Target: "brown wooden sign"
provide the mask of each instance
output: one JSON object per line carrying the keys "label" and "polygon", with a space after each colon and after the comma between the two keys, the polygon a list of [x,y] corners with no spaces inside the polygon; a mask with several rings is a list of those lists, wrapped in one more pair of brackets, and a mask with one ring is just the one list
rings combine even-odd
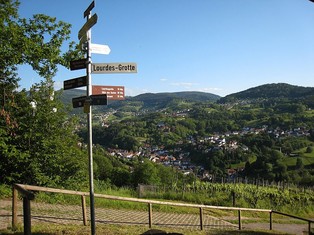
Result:
{"label": "brown wooden sign", "polygon": [[124,92],[124,87],[122,86],[97,86],[93,85],[92,88],[92,93],[93,95],[102,94],[106,94],[108,100],[123,100],[125,99]]}

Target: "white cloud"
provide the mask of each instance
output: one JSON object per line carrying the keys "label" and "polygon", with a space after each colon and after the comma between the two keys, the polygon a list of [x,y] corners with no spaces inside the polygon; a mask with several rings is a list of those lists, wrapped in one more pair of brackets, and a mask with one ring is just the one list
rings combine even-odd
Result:
{"label": "white cloud", "polygon": [[199,84],[197,83],[183,82],[179,82],[177,83],[170,83],[170,85],[180,87],[182,87],[186,89],[189,89]]}
{"label": "white cloud", "polygon": [[201,88],[200,91],[207,92],[211,92],[215,91],[215,92],[224,90],[220,88],[214,88],[208,87],[210,88]]}
{"label": "white cloud", "polygon": [[61,90],[59,89],[63,88],[63,82],[61,81],[55,81],[54,84],[54,89],[57,90]]}

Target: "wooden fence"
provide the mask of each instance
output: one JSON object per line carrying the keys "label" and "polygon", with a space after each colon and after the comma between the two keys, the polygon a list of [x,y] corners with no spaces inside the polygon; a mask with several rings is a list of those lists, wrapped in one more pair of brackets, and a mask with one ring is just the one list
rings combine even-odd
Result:
{"label": "wooden fence", "polygon": [[[147,221],[150,229],[153,225],[153,212],[152,208],[153,204],[165,205],[181,207],[199,208],[199,226],[202,231],[204,228],[203,217],[204,209],[232,210],[237,211],[238,213],[238,229],[241,230],[242,229],[241,216],[241,211],[249,211],[269,213],[269,228],[271,231],[273,227],[272,214],[274,213],[308,222],[308,230],[310,235],[311,229],[311,223],[314,223],[314,221],[275,211],[267,209],[240,208],[236,207],[229,207],[213,206],[196,204],[178,203],[167,202],[151,200],[132,198],[115,196],[100,194],[95,194],[95,197],[104,199],[126,201],[131,202],[144,203],[148,205],[148,214]],[[31,205],[30,201],[35,199],[35,196],[33,192],[40,192],[59,193],[63,194],[76,195],[81,197],[82,215],[82,221],[84,225],[87,225],[86,208],[86,198],[90,194],[87,192],[83,192],[43,187],[18,184],[13,185],[12,208],[12,229],[15,229],[17,226],[17,208],[18,194],[19,192],[23,199],[23,212],[24,230],[24,234],[28,235],[31,234]]]}

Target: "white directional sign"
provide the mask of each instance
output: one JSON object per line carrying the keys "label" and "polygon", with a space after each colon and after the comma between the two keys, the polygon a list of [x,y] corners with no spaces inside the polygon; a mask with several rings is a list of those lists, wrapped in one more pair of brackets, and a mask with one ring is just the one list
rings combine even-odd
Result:
{"label": "white directional sign", "polygon": [[83,26],[80,30],[78,34],[78,39],[80,40],[83,36],[91,27],[97,23],[98,16],[96,15],[98,14],[94,14]]}
{"label": "white directional sign", "polygon": [[137,64],[135,63],[92,63],[92,66],[91,73],[96,74],[115,73],[137,73]]}
{"label": "white directional sign", "polygon": [[89,48],[91,52],[92,53],[99,54],[103,54],[108,55],[110,52],[111,51],[108,45],[95,44],[91,43],[90,46],[90,48]]}

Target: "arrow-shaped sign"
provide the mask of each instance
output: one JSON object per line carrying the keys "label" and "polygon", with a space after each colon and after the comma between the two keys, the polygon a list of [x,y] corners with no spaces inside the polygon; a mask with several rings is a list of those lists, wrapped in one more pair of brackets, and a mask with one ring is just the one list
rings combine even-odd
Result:
{"label": "arrow-shaped sign", "polygon": [[89,15],[91,10],[95,7],[95,2],[93,1],[85,11],[84,14],[84,18],[88,16]]}
{"label": "arrow-shaped sign", "polygon": [[90,46],[90,48],[89,48],[91,52],[92,53],[99,54],[103,54],[107,55],[109,54],[111,50],[108,45],[94,44],[91,43]]}
{"label": "arrow-shaped sign", "polygon": [[64,83],[64,90],[72,89],[75,88],[85,86],[87,85],[87,76],[81,76],[83,77],[73,78],[75,79],[65,80]]}
{"label": "arrow-shaped sign", "polygon": [[73,70],[77,70],[86,68],[86,65],[87,61],[84,57],[84,59],[74,60],[75,61],[70,61],[70,69]]}
{"label": "arrow-shaped sign", "polygon": [[78,34],[78,39],[80,40],[83,36],[91,27],[97,23],[97,21],[98,17],[96,13],[83,25],[83,26],[80,30]]}
{"label": "arrow-shaped sign", "polygon": [[82,97],[78,97],[72,98],[72,102],[73,108],[83,107],[86,99],[86,96],[80,96]]}

